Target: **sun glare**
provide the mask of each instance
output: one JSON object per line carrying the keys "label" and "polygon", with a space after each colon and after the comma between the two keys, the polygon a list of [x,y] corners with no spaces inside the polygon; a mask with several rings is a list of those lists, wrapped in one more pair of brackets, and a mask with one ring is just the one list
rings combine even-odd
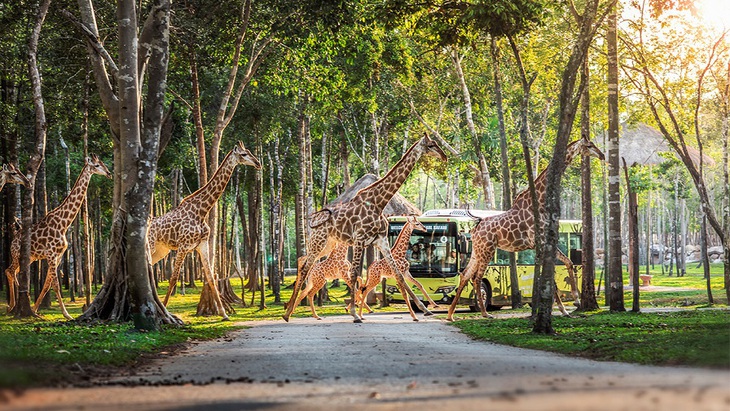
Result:
{"label": "sun glare", "polygon": [[725,30],[730,29],[730,0],[698,0],[697,4],[700,15],[703,21],[708,25],[718,29]]}

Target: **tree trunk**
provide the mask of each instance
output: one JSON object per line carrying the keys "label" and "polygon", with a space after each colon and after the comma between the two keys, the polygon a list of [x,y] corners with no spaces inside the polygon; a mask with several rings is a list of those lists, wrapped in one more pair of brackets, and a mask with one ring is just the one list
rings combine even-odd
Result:
{"label": "tree trunk", "polygon": [[[590,156],[581,156],[581,190],[582,212],[582,249],[581,258],[582,270],[581,303],[580,310],[585,311],[599,310],[595,292],[595,267],[594,228],[593,217]],[[581,137],[590,140],[590,88],[586,87],[581,99]],[[587,57],[582,66],[582,78],[585,83],[589,84],[589,71],[588,60]]]}
{"label": "tree trunk", "polygon": [[26,188],[22,201],[22,222],[20,260],[20,270],[17,277],[18,283],[18,297],[11,313],[16,318],[27,318],[35,315],[31,307],[29,292],[30,266],[30,235],[33,222],[33,209],[35,193],[34,187],[37,174],[45,155],[46,135],[47,126],[41,85],[41,78],[38,68],[37,55],[38,43],[42,26],[50,5],[50,0],[43,0],[38,6],[36,18],[29,41],[28,52],[29,76],[31,80],[32,94],[35,111],[35,150],[31,156],[25,171],[32,186]]}
{"label": "tree trunk", "polygon": [[552,324],[552,303],[554,298],[555,284],[555,258],[559,234],[560,197],[561,179],[565,169],[566,148],[576,113],[579,98],[587,84],[582,81],[576,93],[576,78],[587,56],[589,46],[592,41],[594,33],[594,23],[601,24],[596,19],[599,0],[589,0],[584,7],[584,11],[579,20],[579,33],[573,46],[571,54],[562,76],[559,100],[559,120],[555,146],[552,159],[548,168],[546,178],[545,203],[545,215],[547,220],[545,224],[545,240],[541,264],[541,271],[538,278],[538,293],[533,296],[533,304],[537,306],[533,332],[537,333],[550,334],[555,333]]}
{"label": "tree trunk", "polygon": [[[135,328],[142,330],[158,329],[160,323],[182,324],[181,320],[169,313],[153,291],[152,269],[148,264],[146,245],[147,222],[151,214],[152,198],[157,160],[168,64],[170,4],[168,0],[155,0],[138,38],[135,2],[131,0],[120,0],[118,4],[120,71],[118,77],[119,96],[114,94],[104,64],[90,45],[90,52],[98,88],[110,122],[114,143],[115,187],[113,223],[111,237],[112,248],[104,285],[80,320],[93,320],[134,321]],[[79,0],[84,25],[97,34],[93,7],[88,0]],[[145,68],[148,80],[144,111],[140,109],[142,87],[138,80],[146,75],[139,68]],[[141,56],[148,64],[138,64]]]}
{"label": "tree trunk", "polygon": [[465,110],[464,110],[467,127],[471,137],[477,159],[479,176],[477,180],[479,181],[484,195],[486,209],[495,209],[494,191],[490,174],[484,154],[481,145],[481,141],[477,133],[472,114],[472,106],[470,94],[461,65],[462,56],[460,56],[457,50],[453,48],[451,55],[455,70],[460,83]]}
{"label": "tree trunk", "polygon": [[622,157],[626,183],[626,189],[628,196],[628,235],[629,239],[628,252],[628,261],[630,281],[633,289],[632,312],[640,312],[639,301],[639,247],[638,210],[637,194],[631,187],[631,183],[629,177],[628,168],[625,160]]}
{"label": "tree trunk", "polygon": [[[493,68],[495,91],[494,90],[498,122],[500,143],[501,172],[502,176],[502,210],[506,210],[510,209],[512,205],[511,182],[507,142],[504,117],[503,98],[500,74],[498,50],[495,38],[491,38],[491,59]],[[511,291],[511,301],[513,310],[522,306],[522,298],[520,290],[516,264],[515,252],[508,253]]]}
{"label": "tree trunk", "polygon": [[607,145],[608,163],[608,196],[609,218],[608,231],[609,241],[607,255],[607,268],[606,295],[611,312],[625,311],[623,296],[623,281],[621,255],[622,251],[621,242],[621,231],[619,141],[618,84],[617,18],[617,7],[614,3],[608,17],[608,31],[606,40],[608,55],[608,141]]}

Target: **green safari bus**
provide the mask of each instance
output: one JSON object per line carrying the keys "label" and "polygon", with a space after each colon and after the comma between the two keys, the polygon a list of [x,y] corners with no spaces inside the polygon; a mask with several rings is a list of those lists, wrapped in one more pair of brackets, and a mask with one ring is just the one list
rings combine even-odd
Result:
{"label": "green safari bus", "polygon": [[[453,301],[461,273],[470,260],[472,247],[470,232],[478,222],[470,217],[465,209],[438,209],[427,211],[417,219],[427,228],[426,232],[413,231],[407,255],[410,263],[410,274],[423,285],[433,300],[439,304],[449,304]],[[492,310],[511,305],[511,288],[508,253],[498,249],[493,260],[488,267],[483,277],[480,294],[487,307]],[[581,261],[581,236],[582,224],[580,220],[560,220],[559,237],[559,248],[568,256],[575,266],[576,280],[580,287]],[[533,283],[535,253],[533,249],[516,253],[517,271],[520,291],[524,302],[531,303]],[[572,300],[566,267],[556,258],[556,281],[563,302]],[[405,302],[394,279],[387,279],[383,295],[392,303]],[[388,235],[391,246],[402,229],[407,217],[402,216],[389,217],[389,228]],[[468,306],[473,311],[479,310],[471,282],[463,289],[459,304]],[[468,210],[468,213],[481,218],[498,215],[503,211]],[[427,305],[427,300],[415,285],[409,284],[417,296]]]}

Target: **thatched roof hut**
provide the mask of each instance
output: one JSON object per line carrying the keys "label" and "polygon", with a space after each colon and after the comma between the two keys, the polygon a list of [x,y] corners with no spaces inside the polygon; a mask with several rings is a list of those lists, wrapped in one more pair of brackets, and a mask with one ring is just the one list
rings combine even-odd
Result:
{"label": "thatched roof hut", "polygon": [[[399,215],[413,215],[420,216],[422,211],[400,194],[396,193],[387,205],[383,211],[383,213],[386,217]],[[328,205],[332,205],[352,199],[358,191],[370,185],[379,179],[373,174],[368,173],[364,175],[343,192],[342,194],[328,204]]]}
{"label": "thatched roof hut", "polygon": [[[623,123],[620,131],[619,146],[620,156],[624,158],[628,166],[639,165],[659,164],[666,161],[666,157],[659,155],[661,153],[670,153],[675,156],[677,155],[667,142],[661,132],[650,126],[643,123],[639,123],[630,125]],[[687,149],[693,162],[698,166],[700,157],[699,151],[689,145]],[[712,166],[716,163],[711,157],[703,155],[703,161],[705,165]]]}

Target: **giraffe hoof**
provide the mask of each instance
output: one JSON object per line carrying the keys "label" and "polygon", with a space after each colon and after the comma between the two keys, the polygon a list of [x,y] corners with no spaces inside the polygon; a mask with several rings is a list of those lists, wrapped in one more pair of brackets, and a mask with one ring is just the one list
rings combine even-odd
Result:
{"label": "giraffe hoof", "polygon": [[424,312],[424,316],[432,316],[435,314],[429,310],[427,310]]}
{"label": "giraffe hoof", "polygon": [[359,318],[355,319],[354,318],[353,323],[362,323],[362,320]]}
{"label": "giraffe hoof", "polygon": [[285,315],[281,317],[286,321],[284,322],[289,322],[289,316]]}
{"label": "giraffe hoof", "polygon": [[418,322],[420,320],[417,318],[413,318],[414,323],[415,322]]}
{"label": "giraffe hoof", "polygon": [[222,321],[230,321],[230,318],[226,315],[227,316],[223,316],[221,320]]}

